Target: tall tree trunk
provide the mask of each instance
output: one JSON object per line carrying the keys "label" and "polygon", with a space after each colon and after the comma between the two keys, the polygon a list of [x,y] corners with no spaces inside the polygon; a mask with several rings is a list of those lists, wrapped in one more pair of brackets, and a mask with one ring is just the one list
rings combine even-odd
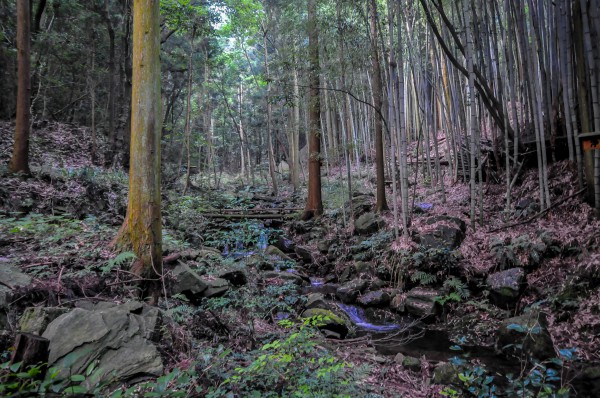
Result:
{"label": "tall tree trunk", "polygon": [[106,25],[107,31],[109,38],[109,50],[108,73],[108,143],[109,147],[107,155],[105,157],[105,165],[112,167],[117,148],[117,139],[115,131],[115,86],[114,82],[115,68],[115,34],[111,19],[110,20],[109,1],[105,0],[104,3],[104,7],[101,13],[103,19]]}
{"label": "tall tree trunk", "polygon": [[184,129],[186,153],[187,160],[185,180],[183,195],[186,194],[190,184],[191,170],[191,107],[192,109],[191,102],[193,82],[193,65],[194,43],[196,29],[194,26],[192,29],[190,44],[190,52],[188,62],[188,82],[187,87],[186,110],[185,125]]}
{"label": "tall tree trunk", "polygon": [[160,293],[162,273],[162,243],[160,177],[161,102],[160,47],[160,0],[139,0],[134,2],[133,23],[132,128],[128,206],[126,218],[115,240],[116,246],[124,250],[132,250],[137,256],[132,271],[144,279],[142,286],[142,297],[150,296],[155,304]]}
{"label": "tall tree trunk", "polygon": [[378,212],[388,210],[385,192],[385,175],[383,141],[382,102],[382,84],[381,71],[378,47],[378,21],[377,4],[376,0],[370,0],[370,19],[371,53],[373,73],[372,94],[373,92],[373,102],[375,110],[374,119],[375,148],[376,156],[375,160],[376,166],[376,184],[377,182],[375,211]]}
{"label": "tall tree trunk", "polygon": [[319,47],[317,17],[315,0],[308,0],[308,6],[309,66],[309,83],[310,87],[309,92],[308,106],[309,128],[309,151],[308,162],[309,166],[308,189],[308,196],[302,219],[306,220],[323,214],[323,210],[321,186],[321,173],[320,169],[321,161],[320,138],[321,131],[320,120],[320,97],[319,86],[320,82]]}
{"label": "tall tree trunk", "polygon": [[12,172],[22,172],[26,174],[30,173],[28,161],[29,155],[30,113],[30,7],[29,0],[17,0],[17,48],[18,78],[17,107],[16,126],[15,131],[12,157],[9,164],[9,170]]}
{"label": "tall tree trunk", "polygon": [[278,187],[275,169],[276,169],[273,143],[272,122],[271,86],[271,81],[268,56],[267,37],[267,33],[265,29],[263,37],[264,57],[266,77],[267,84],[266,91],[267,119],[267,146],[269,166],[269,170],[272,186],[272,191],[274,196],[278,196]]}

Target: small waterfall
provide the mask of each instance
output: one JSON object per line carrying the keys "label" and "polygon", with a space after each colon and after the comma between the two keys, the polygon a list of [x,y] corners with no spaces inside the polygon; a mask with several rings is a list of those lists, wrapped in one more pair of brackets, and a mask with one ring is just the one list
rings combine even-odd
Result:
{"label": "small waterfall", "polygon": [[363,309],[355,306],[341,303],[337,303],[340,309],[342,309],[350,318],[354,324],[360,328],[373,331],[380,332],[387,332],[397,330],[400,328],[400,325],[395,324],[391,324],[377,325],[371,323],[367,320]]}

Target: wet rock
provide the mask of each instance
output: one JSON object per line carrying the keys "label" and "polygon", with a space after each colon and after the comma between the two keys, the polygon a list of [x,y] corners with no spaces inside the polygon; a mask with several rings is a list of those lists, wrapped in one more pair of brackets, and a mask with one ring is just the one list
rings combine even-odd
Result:
{"label": "wet rock", "polygon": [[208,298],[221,297],[230,289],[230,285],[228,281],[224,279],[220,278],[215,278],[217,279],[209,280],[205,281],[207,288],[203,293],[204,298]]}
{"label": "wet rock", "polygon": [[412,371],[420,371],[421,369],[421,361],[417,358],[403,355],[402,353],[398,353],[393,360],[397,363],[401,365],[405,368]]}
{"label": "wet rock", "polygon": [[496,305],[500,307],[506,308],[516,303],[524,285],[525,281],[525,271],[521,268],[513,268],[507,270],[495,273],[488,276],[486,282],[489,287],[491,292],[490,299]]}
{"label": "wet rock", "polygon": [[372,291],[360,296],[357,301],[360,304],[367,307],[381,307],[385,306],[389,304],[391,299],[389,294],[387,292],[379,290],[380,291]]}
{"label": "wet rock", "polygon": [[38,335],[42,335],[50,323],[60,316],[70,311],[68,310],[70,309],[57,307],[27,307],[25,310],[19,321],[19,331]]}
{"label": "wet rock", "polygon": [[499,328],[497,338],[497,348],[506,353],[518,356],[523,353],[538,360],[545,360],[556,356],[553,343],[547,328],[548,326],[545,314],[535,310],[533,310],[523,315],[503,320]]}
{"label": "wet rock", "polygon": [[358,279],[345,283],[336,290],[336,295],[343,303],[348,304],[354,303],[362,292],[364,292],[368,285],[368,282],[365,280]]}
{"label": "wet rock", "polygon": [[226,268],[218,273],[218,277],[227,281],[234,286],[242,286],[246,284],[248,279],[246,274],[244,270],[231,268]]}
{"label": "wet rock", "polygon": [[49,365],[58,368],[57,381],[67,378],[74,374],[84,374],[90,364],[95,363],[92,373],[87,378],[83,385],[87,390],[102,381],[122,382],[139,377],[156,377],[161,375],[163,371],[162,359],[154,343],[159,337],[162,320],[160,310],[138,302],[130,302],[122,305],[102,306],[92,311],[78,308],[60,316],[49,324],[42,336],[50,340],[50,348]]}
{"label": "wet rock", "polygon": [[348,333],[350,325],[349,320],[342,316],[337,314],[330,310],[317,308],[305,310],[302,314],[302,318],[322,317],[321,324],[317,327],[322,330],[333,332],[328,335],[330,336],[337,336],[341,339],[345,338]]}
{"label": "wet rock", "polygon": [[208,287],[207,283],[193,270],[186,264],[180,263],[173,271],[173,282],[170,289],[171,295],[182,294],[186,296],[191,302],[196,303],[200,301],[204,292]]}
{"label": "wet rock", "polygon": [[368,235],[376,232],[383,226],[383,222],[376,214],[369,212],[361,215],[355,222],[355,234],[362,235]]}
{"label": "wet rock", "polygon": [[440,296],[440,292],[436,290],[432,289],[418,287],[409,291],[406,296],[405,307],[407,312],[418,317],[422,317],[426,318],[436,316],[439,312],[439,305],[435,299]]}

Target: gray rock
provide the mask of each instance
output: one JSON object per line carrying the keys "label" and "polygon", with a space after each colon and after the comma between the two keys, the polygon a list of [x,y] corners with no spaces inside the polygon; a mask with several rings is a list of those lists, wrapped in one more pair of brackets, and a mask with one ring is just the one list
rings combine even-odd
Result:
{"label": "gray rock", "polygon": [[366,290],[369,283],[365,280],[358,279],[345,283],[338,288],[336,292],[336,296],[345,304],[351,304],[355,302],[360,294]]}
{"label": "gray rock", "polygon": [[359,235],[368,235],[376,232],[383,226],[383,222],[378,216],[373,213],[369,212],[362,215],[355,221],[355,233]]}
{"label": "gray rock", "polygon": [[367,194],[358,194],[352,198],[352,206],[350,209],[350,204],[348,201],[345,205],[346,208],[351,210],[353,215],[355,219],[359,217],[370,210],[373,206],[373,202],[374,196]]}
{"label": "gray rock", "polygon": [[435,299],[440,296],[440,292],[436,290],[432,289],[418,287],[409,291],[406,296],[405,307],[407,312],[418,317],[429,317],[436,316],[439,312],[439,305]]}
{"label": "gray rock", "polygon": [[433,375],[432,380],[433,384],[446,385],[454,384],[458,385],[461,383],[458,375],[461,371],[461,369],[449,363],[443,362],[434,367]]}
{"label": "gray rock", "polygon": [[230,268],[226,268],[218,273],[218,277],[227,281],[234,286],[242,286],[246,284],[248,279],[245,271],[241,269]]}
{"label": "gray rock", "polygon": [[293,283],[299,286],[301,286],[309,284],[309,279],[299,273],[291,272],[268,271],[261,274],[262,279],[279,279],[288,282]]}
{"label": "gray rock", "polygon": [[466,226],[465,222],[458,218],[447,216],[437,216],[429,218],[426,222],[427,225],[435,225],[435,229],[422,234],[419,237],[419,243],[427,249],[446,250],[453,250],[459,247],[464,239],[465,238]]}
{"label": "gray rock", "polygon": [[32,281],[32,279],[29,275],[25,274],[15,267],[6,264],[0,267],[0,285],[3,285],[11,289],[15,289],[18,287],[22,287],[30,285]]}
{"label": "gray rock", "polygon": [[293,259],[292,259],[286,254],[275,246],[268,246],[266,250],[265,249],[265,254],[272,257],[277,260],[284,261],[292,263],[295,263]]}
{"label": "gray rock", "polygon": [[524,285],[525,281],[525,271],[521,268],[513,268],[507,270],[489,275],[486,282],[489,287],[491,292],[490,299],[495,305],[506,308],[516,303]]}
{"label": "gray rock", "polygon": [[355,269],[356,273],[360,274],[373,275],[374,273],[374,267],[372,263],[368,262],[361,261],[357,261],[355,264]]}
{"label": "gray rock", "polygon": [[312,253],[308,248],[300,246],[296,246],[295,251],[296,255],[306,264],[312,264],[314,261]]}
{"label": "gray rock", "polygon": [[266,259],[266,255],[255,253],[245,259],[246,266],[250,267],[254,267],[259,270],[264,271],[270,271],[275,269],[275,264],[271,261]]}
{"label": "gray rock", "polygon": [[18,268],[8,264],[2,264],[0,267],[0,309],[8,308],[9,304],[12,300],[12,294],[15,289],[19,287],[24,287],[30,285],[33,279],[28,275],[21,272]]}
{"label": "gray rock", "polygon": [[378,291],[372,291],[367,293],[363,295],[358,298],[358,303],[364,306],[371,307],[380,307],[387,306],[391,300],[390,295],[386,292],[380,290]]}
{"label": "gray rock", "polygon": [[312,293],[307,296],[307,301],[304,308],[309,309],[319,308],[322,309],[329,309],[329,305],[328,305],[324,294],[320,293]]}
{"label": "gray rock", "polygon": [[49,365],[59,369],[57,380],[65,379],[74,374],[84,374],[90,364],[95,363],[93,370],[83,386],[90,389],[97,383],[107,381],[126,381],[133,378],[145,376],[157,377],[163,373],[162,359],[153,342],[157,340],[162,322],[161,314],[157,309],[138,302],[131,302],[122,305],[108,306],[98,306],[96,310],[75,309],[58,317],[49,324],[42,336],[50,340],[50,348]]}
{"label": "gray rock", "polygon": [[68,312],[70,309],[57,307],[27,307],[25,310],[19,321],[19,331],[38,335],[42,335],[50,323],[60,316]]}
{"label": "gray rock", "polygon": [[414,371],[420,371],[421,369],[421,361],[417,358],[403,355],[402,353],[398,353],[393,360],[397,363],[401,365],[405,368]]}
{"label": "gray rock", "polygon": [[171,287],[171,295],[178,294],[183,294],[191,301],[196,303],[200,301],[204,292],[208,287],[207,283],[193,270],[187,264],[180,263],[173,271],[173,283]]}
{"label": "gray rock", "polygon": [[499,328],[497,338],[497,348],[506,353],[519,356],[523,353],[538,360],[545,360],[556,356],[552,339],[548,331],[548,326],[545,314],[538,311],[530,311],[529,313],[519,316],[503,320]]}
{"label": "gray rock", "polygon": [[227,280],[220,278],[216,278],[212,280],[205,280],[206,286],[207,284],[207,288],[203,293],[203,297],[208,298],[221,297],[229,290],[230,286],[229,282]]}
{"label": "gray rock", "polygon": [[327,240],[322,240],[317,243],[317,249],[323,254],[329,253],[328,252],[331,246],[331,242]]}
{"label": "gray rock", "polygon": [[404,313],[406,310],[406,296],[403,294],[396,294],[392,299],[390,303],[390,309],[396,312],[400,313]]}

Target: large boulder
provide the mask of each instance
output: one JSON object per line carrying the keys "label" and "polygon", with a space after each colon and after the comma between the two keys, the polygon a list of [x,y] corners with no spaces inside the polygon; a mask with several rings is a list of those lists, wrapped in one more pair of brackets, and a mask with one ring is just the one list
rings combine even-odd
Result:
{"label": "large boulder", "polygon": [[523,315],[503,320],[499,328],[497,338],[497,348],[506,353],[521,357],[522,353],[539,361],[542,361],[556,356],[552,339],[548,331],[548,326],[545,314],[535,310],[533,310]]}
{"label": "large boulder", "polygon": [[325,295],[321,293],[312,293],[307,296],[307,300],[304,306],[307,310],[310,309],[328,309],[330,308],[325,298]]}
{"label": "large boulder", "polygon": [[383,226],[383,222],[375,213],[369,212],[361,215],[355,222],[355,233],[359,235],[368,235],[376,232]]}
{"label": "large boulder", "polygon": [[500,307],[506,308],[516,303],[524,285],[525,281],[525,271],[521,268],[514,268],[495,273],[488,276],[486,282],[490,290],[490,300],[496,305]]}
{"label": "large boulder", "polygon": [[368,284],[367,280],[358,279],[345,283],[338,288],[336,292],[336,296],[345,304],[351,304],[355,302],[360,294],[366,290]]}
{"label": "large boulder", "polygon": [[192,303],[197,303],[202,299],[204,291],[208,289],[208,284],[192,269],[187,264],[181,263],[172,271],[173,282],[170,289],[172,295],[179,294],[184,294]]}
{"label": "large boulder", "polygon": [[407,292],[404,305],[407,312],[418,317],[427,318],[435,316],[439,313],[440,308],[437,298],[441,295],[439,291],[427,288],[417,287]]}
{"label": "large boulder", "polygon": [[58,369],[56,380],[66,379],[73,375],[86,374],[86,370],[93,369],[82,386],[90,389],[99,383],[109,381],[123,382],[141,377],[156,377],[161,375],[163,371],[162,359],[154,343],[159,340],[162,318],[159,310],[139,302],[131,302],[120,305],[102,304],[91,310],[76,308],[60,316],[50,323],[42,335],[50,341],[49,350],[49,365]]}
{"label": "large boulder", "polygon": [[380,307],[387,306],[391,300],[390,296],[387,292],[380,290],[376,291],[372,291],[360,296],[357,301],[363,306],[368,307]]}
{"label": "large boulder", "polygon": [[458,218],[447,216],[437,216],[429,218],[425,224],[434,226],[429,230],[419,235],[418,240],[421,245],[427,249],[442,250],[453,250],[459,247],[464,239],[465,238],[466,226],[465,222]]}

